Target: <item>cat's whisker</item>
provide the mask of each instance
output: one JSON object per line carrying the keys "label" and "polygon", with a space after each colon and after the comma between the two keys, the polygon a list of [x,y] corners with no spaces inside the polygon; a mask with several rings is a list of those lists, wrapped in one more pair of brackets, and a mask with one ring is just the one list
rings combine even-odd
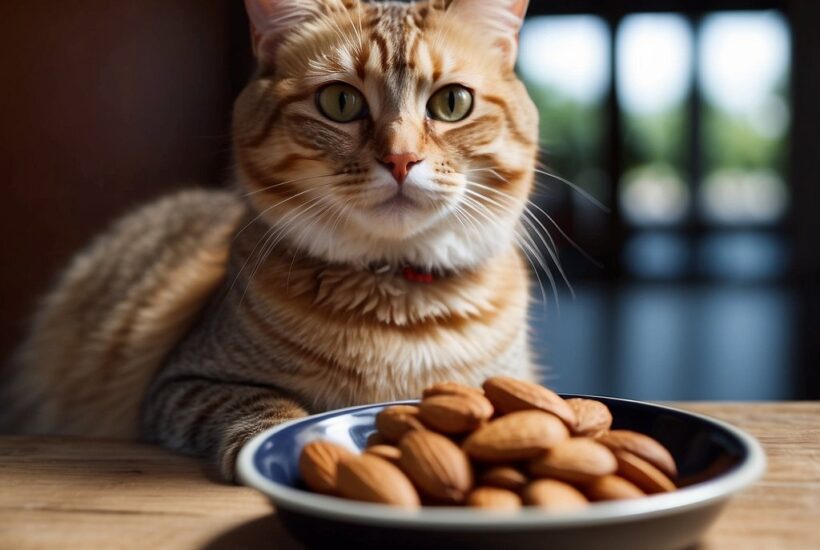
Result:
{"label": "cat's whisker", "polygon": [[[480,223],[476,220],[474,216],[467,211],[462,208],[461,205],[457,205],[457,209],[465,215],[468,220],[473,228],[478,234],[482,234],[482,228]],[[474,212],[478,212],[477,208],[468,201],[461,204],[465,206],[469,206]],[[496,227],[500,227],[496,220],[490,219],[485,216],[485,220],[486,219]]]}
{"label": "cat's whisker", "polygon": [[[471,169],[463,171],[466,174],[480,172],[487,172],[491,173],[501,181],[510,184],[509,180],[497,172],[497,170],[505,168],[501,166],[495,166],[493,167],[484,167]],[[553,192],[544,181],[537,178],[533,178],[532,182],[534,189],[533,196],[543,196],[551,194]],[[543,167],[543,163],[538,163]],[[494,189],[493,189],[493,191],[499,191]]]}
{"label": "cat's whisker", "polygon": [[606,213],[611,213],[611,209],[602,203],[588,192],[576,184],[575,184],[570,181],[555,174],[535,168],[535,172],[543,175],[565,184],[581,196],[583,197],[599,209]]}
{"label": "cat's whisker", "polygon": [[[540,265],[550,282],[556,302],[556,307],[560,312],[560,305],[558,301],[558,294],[554,278],[543,257],[537,252],[537,248],[532,241],[531,236],[525,233],[523,236],[516,232],[514,232],[514,242],[521,250],[532,268],[538,283],[541,294],[542,302],[546,308],[547,301],[547,297],[543,282],[538,269],[533,262],[533,258]],[[473,201],[464,204],[480,214],[491,223],[497,225],[494,220],[480,210],[481,205]]]}
{"label": "cat's whisker", "polygon": [[[358,38],[359,43],[362,43],[362,36],[360,31],[357,36],[351,37],[346,30],[342,28],[341,24],[335,13],[331,11],[325,12],[321,11],[317,13],[319,19],[328,24],[341,43],[349,47],[355,44],[353,38]],[[352,28],[354,32],[359,31],[353,22],[349,9],[343,9],[344,13],[348,16]],[[333,60],[326,54],[325,59],[328,64],[333,65]]]}
{"label": "cat's whisker", "polygon": [[[530,265],[536,277],[544,306],[546,308],[547,301],[545,289],[539,271],[531,256],[535,253],[527,245],[518,239],[523,238],[516,232],[514,236],[514,243],[522,252],[527,261]],[[457,205],[456,210],[462,213],[476,230],[480,235],[481,231],[478,223],[473,216],[459,205]],[[540,263],[544,262],[540,255],[535,254]],[[491,221],[497,224],[496,220]]]}
{"label": "cat's whisker", "polygon": [[337,215],[331,228],[329,233],[334,234],[340,222],[345,218],[349,218],[349,208],[345,203],[341,203],[337,205],[338,209]]}
{"label": "cat's whisker", "polygon": [[[279,243],[283,241],[288,235],[290,231],[290,227],[295,223],[297,219],[303,217],[317,206],[321,205],[325,196],[321,195],[310,200],[302,206],[302,208],[295,213],[290,220],[286,220],[280,225],[281,229],[278,233],[275,239],[271,244],[266,251],[263,252],[262,263],[267,259]],[[251,279],[254,278],[252,274]]]}
{"label": "cat's whisker", "polygon": [[573,299],[575,298],[575,294],[574,289],[567,276],[559,259],[556,245],[549,233],[547,234],[552,246],[548,245],[543,235],[525,215],[520,219],[529,226],[532,232],[536,234],[552,260],[567,287],[568,288]]}
{"label": "cat's whisker", "polygon": [[247,267],[248,263],[262,243],[265,242],[269,234],[273,232],[275,228],[271,226],[265,232],[262,237],[258,239],[249,255],[245,259],[242,266],[231,282],[224,297],[228,297],[232,292],[238,281],[239,281],[242,274]]}
{"label": "cat's whisker", "polygon": [[[254,223],[273,209],[309,192],[331,185],[331,183],[316,186],[296,194],[275,204],[271,205],[263,210],[236,233],[233,239],[234,244],[242,233],[250,227]],[[245,260],[242,267],[233,280],[229,288],[229,292],[232,290],[246,268],[248,263],[255,253],[258,248],[260,243],[265,240],[272,232],[276,230],[276,226],[272,226],[267,229],[262,238],[258,241],[249,255]]]}
{"label": "cat's whisker", "polygon": [[[565,272],[558,256],[558,251],[556,243],[547,229],[537,218],[534,218],[540,227],[543,233],[525,216],[528,212],[525,207],[520,218],[522,223],[526,224],[530,231],[536,235],[543,245],[557,269],[573,298],[575,297],[575,292]],[[488,198],[471,190],[467,190],[469,193],[487,200]],[[490,201],[495,203],[500,208],[505,209],[504,205],[501,205],[494,201]],[[510,214],[515,214],[518,212],[506,209]],[[549,245],[544,237],[545,234],[549,241]],[[521,201],[517,201],[517,206],[521,204]],[[531,243],[535,246],[535,242]]]}
{"label": "cat's whisker", "polygon": [[287,221],[285,225],[281,226],[274,226],[276,231],[267,238],[266,242],[257,258],[254,268],[249,276],[242,296],[240,300],[241,305],[249,288],[261,267],[286,235],[288,230],[288,224],[292,224],[301,217],[318,204],[320,204],[321,196],[310,200],[295,212],[291,213],[291,219]]}
{"label": "cat's whisker", "polygon": [[[574,299],[575,295],[574,290],[561,264],[558,254],[557,246],[555,242],[547,229],[540,220],[534,218],[543,231],[543,234],[538,229],[526,215],[528,211],[524,207],[521,221],[528,225],[533,232],[538,236],[559,272]],[[498,207],[503,209],[512,214],[517,213],[505,206],[477,192],[467,188],[466,192],[489,201]],[[526,206],[524,201],[515,201],[516,206]],[[547,235],[550,242],[549,245],[543,235]],[[472,182],[477,185],[484,187],[483,185]],[[507,198],[513,200],[511,196]]]}
{"label": "cat's whisker", "polygon": [[[315,190],[322,189],[331,185],[335,182],[328,182],[328,183],[317,185],[289,197],[275,204],[269,206],[264,209],[237,232],[234,237],[233,241],[235,242],[244,231],[254,223],[275,208],[283,205],[293,199]],[[281,184],[288,183],[295,183],[293,182],[284,182]],[[311,178],[305,178],[305,181]]]}
{"label": "cat's whisker", "polygon": [[[560,307],[556,282],[552,273],[542,256],[537,253],[537,248],[530,235],[525,233],[526,237],[528,238],[528,242],[522,243],[538,261],[550,281],[556,301],[557,307],[560,311]],[[470,206],[478,213],[479,213],[489,222],[494,225],[499,226],[496,220],[494,220],[486,207],[478,202],[468,197],[463,197],[465,200],[465,205]],[[515,236],[520,236],[517,232]],[[538,273],[536,269],[536,277]]]}
{"label": "cat's whisker", "polygon": [[[272,225],[271,231],[266,232],[264,239],[265,243],[257,257],[254,267],[245,285],[243,293],[239,303],[242,304],[249,288],[259,269],[281,239],[285,232],[289,223],[292,223],[301,216],[314,205],[324,197],[320,196],[309,200],[294,211],[285,214],[285,223],[282,225]],[[253,255],[249,255],[245,262],[251,259]],[[292,220],[286,220],[289,215]],[[241,274],[237,274],[237,280]],[[254,252],[257,250],[255,246]]]}
{"label": "cat's whisker", "polygon": [[290,289],[290,278],[297,257],[300,251],[302,241],[309,230],[313,230],[315,225],[318,223],[327,212],[332,211],[333,206],[334,206],[332,202],[328,202],[319,212],[311,216],[312,222],[308,223],[296,239],[292,246],[294,251],[286,279],[286,289]]}
{"label": "cat's whisker", "polygon": [[[263,235],[256,242],[252,250],[247,256],[244,261],[242,267],[234,278],[228,290],[229,295],[241,277],[251,260],[257,258],[254,264],[253,273],[258,266],[262,252],[267,246],[271,239],[279,230],[276,226],[270,225]],[[248,290],[252,277],[245,282],[241,301],[240,299],[240,307]],[[258,251],[261,244],[260,254],[257,254],[257,249]]]}
{"label": "cat's whisker", "polygon": [[355,32],[358,43],[360,45],[364,43],[362,20],[361,18],[362,14],[361,6],[357,6],[355,11],[357,15],[357,22],[354,22],[353,17],[350,10],[346,10],[346,13],[351,26]]}
{"label": "cat's whisker", "polygon": [[539,219],[529,209],[530,206],[535,208],[543,214],[562,236],[569,243],[586,259],[599,268],[603,268],[603,264],[595,259],[589,254],[559,226],[557,222],[537,204],[531,201],[528,201],[528,208],[524,211],[537,220]]}
{"label": "cat's whisker", "polygon": [[[563,279],[574,296],[574,291],[561,265],[557,255],[557,248],[555,243],[548,231],[539,220],[536,220],[550,241],[552,246],[548,245],[540,231],[523,215],[521,218],[540,239],[561,274]],[[469,189],[465,190],[472,195],[495,204],[498,207],[512,215],[518,215],[518,208],[522,205],[522,201],[506,195],[505,193],[499,193],[505,198],[511,201],[516,207],[515,211],[481,194]],[[526,209],[523,210],[526,214]]]}
{"label": "cat's whisker", "polygon": [[[547,299],[547,295],[545,290],[543,281],[540,275],[539,270],[535,264],[532,257],[534,253],[528,250],[527,246],[518,239],[522,238],[516,233],[514,241],[516,245],[523,252],[535,275],[538,283],[543,304],[546,312]],[[556,297],[556,309],[560,312],[560,305]],[[540,258],[540,255],[535,254],[536,259]],[[545,270],[548,275],[550,270]]]}
{"label": "cat's whisker", "polygon": [[472,169],[464,171],[465,173],[487,172],[492,174],[500,180],[508,184],[512,183],[506,178],[497,172],[497,168],[503,168],[501,167],[485,167],[483,168]]}
{"label": "cat's whisker", "polygon": [[[471,229],[468,229],[465,223],[465,219],[463,216],[462,209],[457,205],[452,211],[454,216],[464,230],[465,234],[470,233]],[[471,226],[473,232],[477,232],[477,228],[475,226]]]}
{"label": "cat's whisker", "polygon": [[[291,180],[281,182],[243,194],[242,197],[248,197],[269,191],[284,185],[303,182],[323,178],[344,175],[340,172],[320,175],[293,179]],[[329,183],[324,185],[331,185]]]}
{"label": "cat's whisker", "polygon": [[[465,197],[467,205],[472,206],[474,210],[480,210],[480,212],[484,218],[486,220],[502,230],[505,229],[498,222],[491,217],[491,212],[485,206],[474,200]],[[527,239],[530,245],[537,249],[531,235],[525,232],[524,235]],[[550,271],[543,258],[539,255],[542,266],[546,271]],[[515,231],[516,235],[521,236]]]}
{"label": "cat's whisker", "polygon": [[[590,255],[574,240],[569,236],[547,212],[532,200],[525,199],[525,208],[524,213],[530,215],[543,229],[545,233],[549,236],[549,232],[537,216],[529,210],[530,207],[534,208],[544,215],[562,236],[572,246],[585,258],[597,267],[601,268],[602,264],[596,260]],[[475,182],[469,182],[482,189],[495,193],[512,201],[516,201],[516,205],[519,200],[497,189]],[[550,240],[555,244],[550,235]]]}

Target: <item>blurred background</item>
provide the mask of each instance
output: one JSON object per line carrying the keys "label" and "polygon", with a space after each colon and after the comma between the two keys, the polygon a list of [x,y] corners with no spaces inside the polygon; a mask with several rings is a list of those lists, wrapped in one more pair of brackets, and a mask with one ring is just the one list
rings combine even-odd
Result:
{"label": "blurred background", "polygon": [[[535,288],[533,340],[541,363],[549,366],[548,383],[562,391],[650,399],[774,400],[820,399],[820,179],[815,175],[820,157],[820,7],[816,0],[531,0],[530,15],[522,31],[519,70],[541,112],[542,168],[533,210],[554,236],[562,269],[538,270],[546,298]],[[20,338],[36,300],[75,251],[104,226],[130,208],[171,189],[191,185],[220,186],[228,174],[230,105],[248,78],[251,65],[247,24],[240,0],[42,1],[6,0],[0,4],[0,116],[0,164],[5,170],[0,213],[0,355],[5,357]]]}

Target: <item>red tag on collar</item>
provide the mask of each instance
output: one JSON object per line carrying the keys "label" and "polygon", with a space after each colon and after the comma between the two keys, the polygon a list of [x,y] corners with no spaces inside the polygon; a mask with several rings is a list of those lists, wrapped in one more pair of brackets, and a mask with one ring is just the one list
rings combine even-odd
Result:
{"label": "red tag on collar", "polygon": [[434,282],[434,277],[432,273],[420,272],[409,266],[403,267],[402,273],[403,277],[408,281],[412,282],[429,284]]}

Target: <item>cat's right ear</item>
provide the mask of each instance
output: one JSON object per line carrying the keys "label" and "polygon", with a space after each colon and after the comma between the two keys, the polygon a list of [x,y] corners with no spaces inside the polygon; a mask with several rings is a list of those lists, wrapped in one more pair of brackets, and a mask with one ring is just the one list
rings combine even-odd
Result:
{"label": "cat's right ear", "polygon": [[251,27],[252,43],[254,54],[260,64],[272,64],[276,51],[289,31],[308,19],[321,16],[321,8],[322,2],[318,0],[244,0]]}
{"label": "cat's right ear", "polygon": [[430,0],[432,8],[444,10],[451,14],[453,20],[482,29],[490,44],[497,46],[501,51],[509,68],[514,66],[517,54],[518,44],[518,37],[530,0]]}

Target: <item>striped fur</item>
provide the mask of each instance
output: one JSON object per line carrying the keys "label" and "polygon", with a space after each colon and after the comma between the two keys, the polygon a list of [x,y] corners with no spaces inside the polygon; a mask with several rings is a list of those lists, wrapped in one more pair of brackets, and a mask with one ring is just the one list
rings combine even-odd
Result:
{"label": "striped fur", "polygon": [[[531,190],[537,145],[537,111],[513,71],[515,35],[527,3],[520,0],[361,3],[356,0],[247,0],[260,70],[237,101],[234,114],[235,193],[189,192],[163,199],[124,218],[75,260],[42,306],[6,390],[3,424],[18,431],[146,438],[175,449],[217,459],[226,478],[232,478],[236,452],[249,437],[286,419],[339,407],[415,396],[429,383],[449,379],[475,383],[500,372],[527,379],[535,376],[527,341],[528,276],[524,257],[516,247],[524,205]],[[337,124],[323,117],[316,108],[315,94],[324,84],[341,81],[356,87],[366,96],[371,116],[355,123]],[[426,118],[425,103],[436,90],[457,82],[475,91],[475,109],[463,122],[445,123]],[[402,187],[403,201],[395,202],[398,186],[377,159],[391,152],[414,152],[422,158]],[[411,283],[400,275],[407,264],[439,274],[432,284]]]}

